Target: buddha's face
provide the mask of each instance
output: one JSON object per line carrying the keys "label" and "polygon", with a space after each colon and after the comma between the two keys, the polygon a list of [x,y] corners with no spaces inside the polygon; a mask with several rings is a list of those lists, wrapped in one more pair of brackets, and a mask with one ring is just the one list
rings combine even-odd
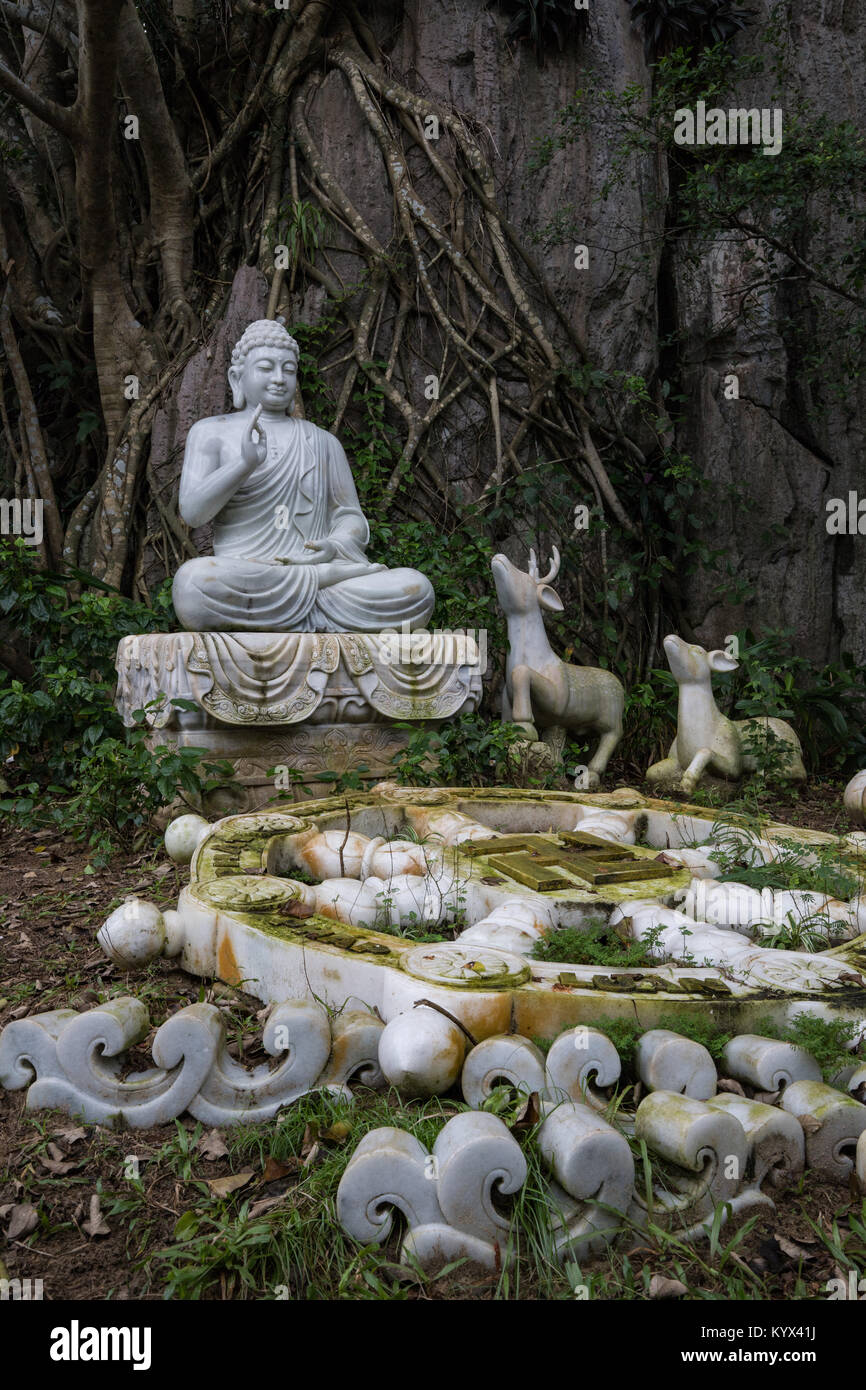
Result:
{"label": "buddha's face", "polygon": [[265,409],[279,412],[290,409],[295,396],[297,380],[297,363],[293,350],[269,347],[253,348],[247,355],[241,368],[231,368],[229,375],[233,388],[239,387],[247,406],[254,408],[261,404]]}

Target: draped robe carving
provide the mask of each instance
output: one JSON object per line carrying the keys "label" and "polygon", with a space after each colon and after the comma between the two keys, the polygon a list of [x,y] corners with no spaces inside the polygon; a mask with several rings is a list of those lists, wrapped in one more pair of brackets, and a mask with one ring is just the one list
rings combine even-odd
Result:
{"label": "draped robe carving", "polygon": [[[370,529],[362,513],[346,455],[336,437],[305,420],[292,420],[287,447],[276,460],[269,454],[214,517],[213,556],[190,560],[180,567],[173,582],[173,604],[184,627],[190,631],[378,632],[408,622],[411,627],[424,626],[432,611],[435,596],[427,578],[411,568],[390,569],[365,558]],[[219,424],[225,443],[240,442],[240,414],[197,423],[188,436],[181,488],[180,508],[183,515],[185,491],[193,494],[203,475],[208,430]],[[323,563],[304,563],[306,543],[328,539],[334,543],[337,557]]]}

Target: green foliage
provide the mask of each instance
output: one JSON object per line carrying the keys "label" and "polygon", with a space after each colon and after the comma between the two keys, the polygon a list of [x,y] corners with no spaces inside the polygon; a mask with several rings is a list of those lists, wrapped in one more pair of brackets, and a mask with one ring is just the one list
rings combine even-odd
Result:
{"label": "green foliage", "polygon": [[775,1037],[801,1047],[811,1054],[820,1067],[825,1080],[829,1082],[841,1067],[852,1061],[852,1051],[850,1046],[859,1033],[859,1023],[848,1019],[824,1019],[802,1012],[795,1015],[787,1026],[778,1026],[769,1019],[758,1020],[755,1031],[759,1034]]}
{"label": "green foliage", "polygon": [[643,32],[645,55],[649,61],[679,44],[685,44],[692,49],[729,41],[747,25],[752,12],[729,0],[629,0],[633,20]]}
{"label": "green foliage", "polygon": [[642,773],[653,763],[667,756],[676,729],[678,694],[677,684],[670,670],[654,669],[650,672],[651,679],[627,686],[624,712],[622,753],[638,767]]}
{"label": "green foliage", "polygon": [[610,1039],[617,1051],[624,1069],[632,1069],[638,1040],[647,1029],[632,1019],[611,1017],[594,1020],[591,1026],[602,1032]]}
{"label": "green foliage", "polygon": [[322,243],[328,224],[328,218],[318,204],[303,199],[281,204],[278,215],[278,233],[283,244],[287,245],[292,263],[296,263],[302,255],[312,258]]}
{"label": "green foliage", "polygon": [[526,736],[516,725],[487,720],[477,713],[466,713],[437,730],[418,728],[406,724],[396,726],[410,731],[406,750],[395,759],[395,775],[401,783],[421,786],[444,785],[482,786],[512,783],[514,768],[514,746]]}
{"label": "green foliage", "polygon": [[536,942],[530,954],[533,959],[552,963],[628,967],[654,964],[652,956],[647,954],[644,943],[636,941],[622,942],[603,919],[588,919],[583,927],[561,927]]}
{"label": "green foliage", "polygon": [[[498,7],[512,17],[504,35],[509,40],[527,39],[534,47],[539,63],[543,60],[544,49],[555,43],[559,51],[563,50],[568,39],[576,39],[585,36],[589,27],[589,17],[587,9],[577,10],[575,0],[496,0]],[[494,1],[488,0],[488,7]]]}
{"label": "green foliage", "polygon": [[707,1049],[715,1060],[719,1060],[722,1056],[725,1047],[735,1034],[721,1030],[715,1021],[702,1015],[691,1015],[673,1010],[661,1015],[655,1026],[660,1029],[667,1029],[698,1043]]}
{"label": "green foliage", "polygon": [[[103,862],[113,844],[132,845],[146,834],[153,812],[178,794],[200,795],[216,772],[225,780],[227,769],[206,761],[207,755],[196,749],[147,749],[145,724],[126,732],[113,705],[116,645],[121,636],[171,628],[170,588],[167,584],[151,609],[123,598],[119,593],[77,572],[70,577],[37,570],[31,549],[18,540],[0,547],[0,611],[4,628],[15,636],[16,649],[29,652],[33,675],[24,681],[0,670],[0,758],[6,760],[7,795],[0,801],[0,813],[28,827],[55,826],[86,842]],[[71,579],[91,585],[70,601],[67,586]]]}
{"label": "green foliage", "polygon": [[[708,1050],[715,1060],[719,1059],[733,1034],[721,1030],[714,1020],[675,1011],[671,1011],[661,1015],[653,1026],[660,1029],[666,1029],[697,1042]],[[631,1019],[603,1018],[594,1021],[592,1025],[611,1039],[619,1054],[625,1071],[633,1070],[635,1052],[638,1040],[648,1029]]]}
{"label": "green foliage", "polygon": [[759,637],[748,628],[737,634],[740,665],[736,672],[719,676],[713,685],[720,708],[732,718],[775,717],[791,721],[800,739],[807,766],[824,771],[838,771],[863,761],[866,751],[866,668],[847,654],[839,661],[820,666],[796,654],[792,631],[768,630]]}
{"label": "green foliage", "polygon": [[[385,395],[378,383],[368,376],[357,386],[351,397],[351,406],[341,424],[340,435],[349,458],[362,509],[370,524],[371,536],[368,552],[372,559],[418,569],[429,577],[436,594],[436,606],[429,625],[434,628],[487,630],[490,650],[501,649],[504,639],[504,625],[495,600],[489,566],[494,552],[487,518],[477,507],[467,504],[457,513],[440,519],[435,526],[410,518],[398,518],[399,503],[420,486],[402,455],[399,433],[387,419]],[[307,415],[323,424],[334,417],[335,402],[320,365],[336,326],[339,305],[333,305],[330,312],[316,326],[298,325],[291,330],[301,346],[299,381]],[[387,364],[380,361],[379,367],[383,373]]]}
{"label": "green foliage", "polygon": [[804,890],[824,894],[844,900],[853,896],[857,890],[857,881],[855,877],[826,863],[812,867],[782,860],[765,865],[726,868],[719,875],[719,882],[740,882],[756,889]]}

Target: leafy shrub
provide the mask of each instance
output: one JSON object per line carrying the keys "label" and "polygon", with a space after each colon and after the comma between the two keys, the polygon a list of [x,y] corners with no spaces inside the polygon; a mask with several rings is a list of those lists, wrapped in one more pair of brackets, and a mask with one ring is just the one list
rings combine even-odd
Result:
{"label": "leafy shrub", "polygon": [[533,959],[553,963],[627,967],[633,967],[656,963],[647,954],[644,942],[622,942],[603,919],[589,919],[584,927],[566,927],[558,929],[536,942],[530,954]]}
{"label": "leafy shrub", "polygon": [[680,45],[690,48],[699,48],[729,41],[746,26],[751,16],[750,11],[731,0],[629,0],[633,20],[643,33],[645,57],[649,60]]}
{"label": "leafy shrub", "polygon": [[774,717],[791,721],[799,737],[807,766],[825,771],[840,771],[846,766],[861,763],[866,755],[866,668],[846,653],[840,661],[820,666],[796,654],[794,633],[784,630],[769,630],[759,637],[748,629],[737,635],[741,662],[737,671],[722,676],[714,684],[719,705],[729,717],[739,719]]}
{"label": "leafy shrub", "polygon": [[516,725],[487,720],[477,713],[467,713],[436,731],[403,724],[397,726],[411,731],[405,751],[395,761],[395,775],[403,784],[477,786],[496,784],[513,784],[514,745],[525,739],[525,734]]}
{"label": "leafy shrub", "polygon": [[814,864],[801,863],[802,847],[783,845],[780,859],[766,864],[756,864],[745,867],[738,862],[739,856],[736,839],[730,839],[730,849],[723,852],[714,850],[714,855],[723,866],[719,876],[719,882],[739,882],[756,889],[805,890],[847,900],[857,893],[858,882],[855,876],[838,867],[833,861],[836,852],[834,847],[829,852],[816,845],[812,851],[820,862]]}
{"label": "leafy shrub", "polygon": [[[32,828],[55,826],[86,842],[103,862],[113,844],[131,845],[145,836],[154,811],[181,791],[192,797],[206,791],[212,772],[225,780],[227,768],[207,761],[207,753],[197,749],[147,749],[143,711],[138,728],[126,731],[114,706],[114,658],[118,640],[124,635],[170,629],[174,624],[167,584],[151,609],[123,598],[119,593],[81,573],[62,575],[37,570],[31,549],[19,540],[0,546],[0,622],[29,673],[21,678],[0,667],[0,757],[5,758],[6,794],[0,802],[0,814]],[[67,585],[72,581],[88,585],[70,602]]]}
{"label": "leafy shrub", "polygon": [[593,1021],[591,1026],[602,1032],[611,1040],[619,1055],[624,1070],[630,1070],[633,1066],[638,1039],[648,1030],[632,1019],[624,1018],[604,1018]]}
{"label": "leafy shrub", "polygon": [[580,38],[588,32],[589,17],[586,9],[580,10],[575,7],[575,0],[497,0],[499,7],[512,17],[504,35],[509,40],[527,39],[533,46],[539,61],[543,60],[544,48],[555,42],[561,52],[564,48],[567,37]]}
{"label": "leafy shrub", "polygon": [[815,1017],[804,1012],[796,1015],[788,1026],[777,1030],[776,1036],[802,1047],[812,1055],[820,1067],[825,1080],[829,1081],[841,1067],[853,1059],[849,1046],[859,1032],[859,1024],[855,1021],[845,1019],[827,1020]]}
{"label": "leafy shrub", "polygon": [[720,1030],[719,1025],[712,1019],[694,1016],[690,1017],[678,1012],[672,1011],[661,1015],[655,1027],[668,1030],[690,1039],[705,1047],[715,1060],[720,1059],[727,1044],[734,1035]]}

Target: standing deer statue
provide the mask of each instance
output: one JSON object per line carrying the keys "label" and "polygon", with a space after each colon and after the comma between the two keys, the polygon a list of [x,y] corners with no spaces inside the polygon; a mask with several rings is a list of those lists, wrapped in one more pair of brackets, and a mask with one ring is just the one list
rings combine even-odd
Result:
{"label": "standing deer statue", "polygon": [[588,765],[588,786],[596,786],[622,736],[622,719],[625,694],[621,682],[607,670],[571,665],[558,658],[551,648],[544,626],[542,610],[563,611],[563,603],[551,585],[559,572],[560,556],[555,546],[549,572],[541,577],[534,551],[530,551],[529,572],[519,570],[501,553],[493,557],[492,568],[497,595],[507,621],[509,652],[506,665],[506,687],[503,693],[502,718],[522,726],[530,740],[538,740],[537,728],[575,731],[594,730],[601,735],[596,751]]}
{"label": "standing deer statue", "polygon": [[731,722],[719,709],[712,694],[711,672],[730,672],[738,669],[738,662],[722,650],[707,651],[697,644],[690,644],[672,634],[666,637],[663,644],[670,668],[677,682],[679,695],[676,737],[666,758],[650,766],[646,773],[647,781],[678,786],[688,795],[692,794],[705,772],[730,780],[739,780],[745,771],[755,771],[755,754],[748,746],[750,739],[778,741],[787,777],[794,781],[806,780],[801,746],[794,730],[787,722],[777,718],[757,718]]}

